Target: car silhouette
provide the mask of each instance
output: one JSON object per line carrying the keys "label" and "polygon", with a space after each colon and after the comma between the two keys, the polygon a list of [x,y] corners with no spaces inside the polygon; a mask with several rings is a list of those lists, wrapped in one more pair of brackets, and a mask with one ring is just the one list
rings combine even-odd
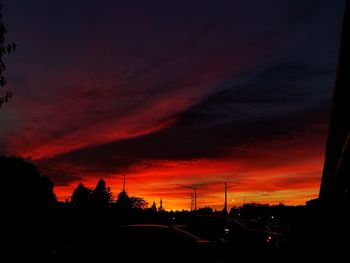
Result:
{"label": "car silhouette", "polygon": [[193,215],[188,219],[188,223],[184,229],[201,236],[209,240],[215,244],[215,252],[219,260],[223,262],[229,262],[232,258],[244,260],[254,260],[271,259],[273,255],[279,255],[284,238],[282,232],[277,232],[277,230],[267,228],[267,227],[264,223],[261,228],[257,227],[256,224],[247,224],[247,221],[238,220],[229,216],[217,215]]}
{"label": "car silhouette", "polygon": [[136,224],[130,225],[119,226],[93,235],[88,239],[54,251],[50,252],[46,259],[47,262],[101,262],[112,259],[116,262],[218,262],[214,260],[214,250],[212,244],[207,240],[203,239],[176,226],[157,225],[149,224]]}

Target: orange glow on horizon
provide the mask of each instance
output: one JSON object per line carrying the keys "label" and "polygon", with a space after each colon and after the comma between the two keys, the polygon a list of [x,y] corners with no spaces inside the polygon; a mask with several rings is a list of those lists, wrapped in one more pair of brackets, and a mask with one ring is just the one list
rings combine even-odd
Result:
{"label": "orange glow on horizon", "polygon": [[[248,168],[248,163],[244,160],[227,159],[223,160],[197,160],[177,162],[173,161],[160,161],[150,166],[146,164],[134,166],[130,171],[126,173],[127,179],[126,189],[130,196],[140,196],[145,198],[150,206],[154,200],[158,206],[162,197],[164,209],[175,210],[190,209],[190,198],[192,191],[178,185],[192,185],[197,187],[197,204],[198,208],[210,206],[215,209],[222,209],[224,201],[224,181],[228,181],[228,200],[236,199],[234,203],[227,202],[231,207],[253,202],[275,204],[283,203],[287,205],[303,205],[308,200],[316,197],[318,194],[323,158],[314,157],[295,164],[286,164],[261,170],[259,166]],[[116,197],[121,190],[123,174],[96,174],[87,176],[88,180],[82,182],[87,186],[93,188],[99,178],[104,178]],[[70,196],[77,183],[74,183],[68,186],[56,187],[55,191],[59,200],[63,201]]]}
{"label": "orange glow on horizon", "polygon": [[159,206],[159,198],[163,198],[163,207],[168,210],[175,210],[190,209],[192,190],[180,186],[197,186],[197,207],[210,207],[222,210],[224,202],[224,182],[228,182],[228,200],[235,199],[233,203],[229,202],[229,206],[241,206],[244,202],[249,203],[253,202],[275,204],[283,203],[287,205],[303,205],[308,200],[315,198],[318,194],[323,164],[324,146],[320,141],[325,141],[324,134],[317,136],[306,134],[306,135],[290,139],[266,141],[262,143],[242,147],[232,148],[232,152],[223,157],[182,160],[169,160],[141,159],[131,165],[119,169],[117,163],[115,165],[111,163],[109,169],[103,171],[97,166],[88,166],[84,162],[72,163],[61,162],[56,165],[61,179],[67,174],[76,178],[64,184],[55,186],[55,192],[60,202],[70,198],[72,192],[80,181],[92,189],[100,178],[105,179],[115,198],[122,189],[122,179],[125,174],[127,181],[126,186],[129,196],[139,196],[145,198],[150,206],[154,200]]}

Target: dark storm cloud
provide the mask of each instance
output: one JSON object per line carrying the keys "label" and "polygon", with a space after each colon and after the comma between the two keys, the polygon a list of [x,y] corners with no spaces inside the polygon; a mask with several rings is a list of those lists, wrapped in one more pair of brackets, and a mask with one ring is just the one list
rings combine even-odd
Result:
{"label": "dark storm cloud", "polygon": [[78,176],[73,172],[69,169],[67,169],[63,167],[55,167],[53,163],[49,163],[49,165],[48,166],[43,163],[41,163],[40,171],[46,175],[49,175],[50,179],[54,182],[55,186],[59,187],[62,186],[66,186],[73,182],[81,181],[84,179],[80,176]]}
{"label": "dark storm cloud", "polygon": [[[214,119],[218,113],[226,111],[226,114],[234,114],[249,118],[246,113],[241,111],[240,107],[251,105],[253,109],[257,109],[257,115],[278,105],[283,106],[288,114],[288,107],[300,104],[301,107],[309,107],[313,103],[317,106],[327,108],[329,104],[323,104],[324,100],[329,101],[331,88],[330,84],[335,75],[335,68],[324,68],[317,66],[316,67],[302,64],[297,62],[283,62],[276,65],[272,65],[258,73],[250,79],[238,84],[230,86],[226,84],[225,89],[211,96],[201,103],[193,107],[190,111],[193,115],[199,114],[202,119],[206,115],[213,115]],[[189,123],[193,125],[192,121],[196,121],[195,116],[191,116]],[[278,114],[281,112],[272,110],[270,114]],[[254,113],[250,118],[255,119]]]}
{"label": "dark storm cloud", "polygon": [[[214,158],[238,156],[242,154],[238,149],[243,145],[257,145],[262,142],[266,143],[279,137],[286,141],[294,136],[302,136],[312,125],[324,122],[328,114],[330,103],[330,84],[334,76],[334,69],[315,68],[298,63],[284,62],[265,69],[255,75],[252,79],[237,85],[229,86],[179,115],[169,117],[178,119],[175,125],[154,133],[134,138],[83,149],[44,160],[38,162],[42,165],[53,163],[69,164],[73,167],[79,167],[87,173],[98,171],[104,173],[116,173],[126,171],[136,164],[145,164],[160,160],[190,160],[200,158]],[[318,83],[323,84],[315,91],[312,87],[308,87],[306,83]],[[317,90],[322,92],[318,94]]]}
{"label": "dark storm cloud", "polygon": [[11,1],[5,2],[5,18],[8,23],[9,37],[19,43],[18,51],[9,62],[9,88],[16,90],[16,99],[10,104],[5,123],[0,125],[0,152],[33,156],[42,169],[59,184],[64,185],[82,178],[84,174],[123,172],[138,164],[150,165],[157,160],[190,160],[200,158],[224,158],[241,154],[236,148],[282,137],[288,138],[307,131],[311,123],[326,122],[335,67],[342,1],[294,1],[102,1]]}

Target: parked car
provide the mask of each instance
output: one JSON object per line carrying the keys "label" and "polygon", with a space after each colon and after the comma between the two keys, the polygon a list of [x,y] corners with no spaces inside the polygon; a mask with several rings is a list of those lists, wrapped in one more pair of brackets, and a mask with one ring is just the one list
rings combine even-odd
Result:
{"label": "parked car", "polygon": [[222,262],[231,262],[232,259],[252,260],[259,259],[269,259],[278,256],[280,252],[280,246],[283,239],[282,233],[263,227],[256,227],[256,224],[245,224],[246,222],[228,216],[220,215],[192,215],[188,221],[189,223],[185,229],[204,237],[216,245],[215,248]]}
{"label": "parked car", "polygon": [[119,226],[92,236],[88,239],[52,252],[48,255],[47,262],[101,262],[108,260],[114,259],[114,262],[218,262],[214,260],[215,254],[210,242],[180,228],[175,226],[156,225],[144,224]]}

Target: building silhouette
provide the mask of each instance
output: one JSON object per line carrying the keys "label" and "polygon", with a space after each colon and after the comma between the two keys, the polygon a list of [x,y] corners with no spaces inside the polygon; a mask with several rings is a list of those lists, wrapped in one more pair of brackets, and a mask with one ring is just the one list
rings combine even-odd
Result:
{"label": "building silhouette", "polygon": [[350,98],[348,94],[350,85],[350,3],[346,0],[339,55],[338,60],[338,65],[334,90],[330,123],[325,156],[319,199],[323,205],[331,205],[338,204],[340,205],[349,204],[350,196],[350,119],[349,115],[350,109]]}

